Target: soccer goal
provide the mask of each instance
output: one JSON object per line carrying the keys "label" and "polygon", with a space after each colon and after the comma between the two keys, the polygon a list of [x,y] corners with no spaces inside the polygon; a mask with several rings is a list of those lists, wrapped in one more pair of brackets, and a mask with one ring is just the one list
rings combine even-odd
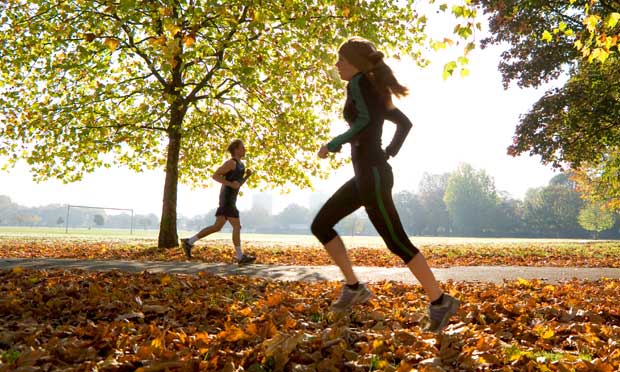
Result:
{"label": "soccer goal", "polygon": [[82,229],[116,229],[121,230],[129,228],[131,235],[134,231],[134,210],[126,208],[114,208],[93,206],[75,205],[67,205],[65,224],[65,233],[69,233],[69,228]]}

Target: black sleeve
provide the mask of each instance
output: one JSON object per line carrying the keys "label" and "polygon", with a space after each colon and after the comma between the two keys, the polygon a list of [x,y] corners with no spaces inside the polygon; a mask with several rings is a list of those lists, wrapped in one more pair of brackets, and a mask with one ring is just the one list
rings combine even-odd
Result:
{"label": "black sleeve", "polygon": [[385,115],[385,119],[390,121],[396,124],[397,128],[393,138],[390,144],[386,147],[385,151],[388,156],[392,157],[396,156],[408,134],[412,127],[412,122],[397,108],[393,108],[395,109],[388,110]]}

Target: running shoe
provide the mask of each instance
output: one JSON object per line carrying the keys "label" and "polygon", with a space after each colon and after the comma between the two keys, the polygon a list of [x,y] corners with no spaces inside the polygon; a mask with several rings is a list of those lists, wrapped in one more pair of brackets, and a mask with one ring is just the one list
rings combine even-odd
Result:
{"label": "running shoe", "polygon": [[256,257],[249,255],[244,254],[241,258],[237,260],[238,265],[245,265],[250,264],[255,262],[256,258]]}
{"label": "running shoe", "polygon": [[429,305],[429,312],[430,324],[424,329],[427,331],[438,333],[442,331],[447,325],[452,315],[456,314],[456,313],[460,306],[460,301],[457,299],[449,295],[444,293],[442,303],[437,305]]}
{"label": "running shoe", "polygon": [[192,258],[191,251],[193,247],[193,246],[190,242],[189,244],[189,239],[181,239],[181,246],[185,255],[188,259],[191,259]]}
{"label": "running shoe", "polygon": [[351,289],[346,285],[343,286],[339,297],[335,302],[331,304],[330,309],[335,312],[341,312],[345,311],[349,309],[355,305],[364,303],[369,300],[372,296],[372,292],[367,288],[366,284],[360,284],[359,288],[355,290]]}

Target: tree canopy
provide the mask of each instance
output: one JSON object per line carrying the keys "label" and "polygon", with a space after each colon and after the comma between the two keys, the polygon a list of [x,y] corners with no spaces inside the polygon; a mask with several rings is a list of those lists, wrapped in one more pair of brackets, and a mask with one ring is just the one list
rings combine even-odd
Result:
{"label": "tree canopy", "polygon": [[620,205],[617,201],[620,194],[618,151],[620,114],[620,61],[618,52],[620,5],[619,1],[554,0],[550,1],[482,0],[480,2],[489,17],[491,36],[482,41],[483,46],[508,43],[508,48],[503,54],[499,67],[506,87],[513,81],[523,87],[538,87],[563,75],[567,76],[567,81],[559,87],[548,90],[520,120],[515,132],[513,144],[508,148],[508,153],[514,156],[525,153],[541,156],[541,161],[559,168],[572,169],[583,195],[593,200],[603,201],[616,208]]}

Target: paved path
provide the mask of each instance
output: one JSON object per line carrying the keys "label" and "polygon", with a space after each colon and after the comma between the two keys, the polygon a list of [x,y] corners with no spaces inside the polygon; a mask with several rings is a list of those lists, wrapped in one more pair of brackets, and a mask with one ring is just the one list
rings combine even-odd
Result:
{"label": "paved path", "polygon": [[[140,272],[144,271],[191,274],[203,271],[219,275],[245,275],[263,278],[294,281],[341,280],[341,274],[335,266],[291,266],[258,264],[240,267],[236,265],[220,263],[145,261],[53,259],[43,258],[32,259],[10,258],[0,260],[0,269],[9,269],[16,267],[39,269],[79,269],[99,271],[120,270],[130,272]],[[457,281],[501,282],[505,280],[514,280],[518,278],[531,279],[542,279],[553,283],[574,278],[586,280],[595,280],[603,277],[620,279],[620,269],[616,268],[532,267],[509,266],[459,266],[455,267],[432,269],[439,280],[443,281],[451,279]],[[369,282],[392,280],[407,283],[416,283],[415,279],[406,268],[360,267],[356,267],[356,271],[362,281]]]}

